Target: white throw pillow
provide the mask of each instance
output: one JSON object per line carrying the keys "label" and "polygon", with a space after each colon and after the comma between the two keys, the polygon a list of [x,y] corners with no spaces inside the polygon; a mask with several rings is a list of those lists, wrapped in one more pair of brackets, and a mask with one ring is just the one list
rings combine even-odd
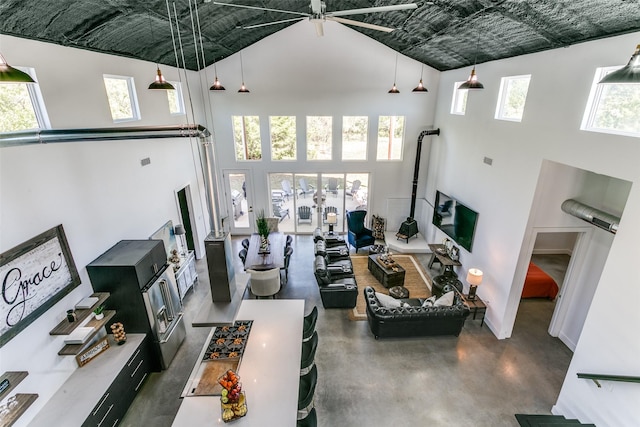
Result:
{"label": "white throw pillow", "polygon": [[424,300],[422,304],[422,307],[425,308],[434,306],[434,303],[436,298],[435,295]]}
{"label": "white throw pillow", "polygon": [[434,306],[451,306],[453,305],[454,297],[454,291],[450,291],[445,294],[435,301]]}
{"label": "white throw pillow", "polygon": [[382,306],[386,308],[394,308],[401,307],[401,301],[397,300],[390,296],[377,292],[375,293],[376,297]]}

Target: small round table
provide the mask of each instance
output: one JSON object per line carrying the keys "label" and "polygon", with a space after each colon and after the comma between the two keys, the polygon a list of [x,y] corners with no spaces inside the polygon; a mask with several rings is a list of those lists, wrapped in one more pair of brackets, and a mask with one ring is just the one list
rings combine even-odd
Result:
{"label": "small round table", "polygon": [[396,299],[404,299],[409,298],[409,290],[407,289],[403,286],[394,286],[389,289],[389,295]]}

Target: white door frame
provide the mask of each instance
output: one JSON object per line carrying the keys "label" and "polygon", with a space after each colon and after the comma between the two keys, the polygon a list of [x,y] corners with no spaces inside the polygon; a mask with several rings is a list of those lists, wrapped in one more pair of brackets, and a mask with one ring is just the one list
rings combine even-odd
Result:
{"label": "white door frame", "polygon": [[[249,169],[222,169],[223,181],[223,189],[225,205],[227,210],[226,223],[227,223],[231,234],[244,235],[248,235],[255,232],[255,219],[253,207],[254,205],[254,189],[252,177],[252,171]],[[236,227],[233,215],[233,207],[231,195],[229,192],[230,187],[229,176],[231,174],[244,174],[247,193],[246,201],[247,203],[247,212],[244,213],[248,216],[248,227]]]}
{"label": "white door frame", "polygon": [[[526,275],[535,244],[537,235],[541,233],[579,233],[576,241],[568,268],[558,296],[559,300],[556,305],[548,330],[549,334],[556,337],[560,335],[573,298],[577,295],[577,290],[581,272],[593,231],[593,227],[533,227],[527,234],[523,251],[521,252],[514,276],[504,319],[503,334],[502,338],[507,338],[511,336],[515,322]],[[570,344],[564,343],[570,348]]]}
{"label": "white door frame", "polygon": [[180,204],[178,193],[183,190],[185,191],[186,199],[191,227],[192,235],[194,242],[194,250],[197,259],[201,259],[204,255],[204,248],[203,244],[204,240],[200,238],[199,232],[200,224],[198,223],[194,214],[194,207],[190,181],[174,191],[174,195],[178,212],[178,215],[180,219],[180,223],[182,223]]}

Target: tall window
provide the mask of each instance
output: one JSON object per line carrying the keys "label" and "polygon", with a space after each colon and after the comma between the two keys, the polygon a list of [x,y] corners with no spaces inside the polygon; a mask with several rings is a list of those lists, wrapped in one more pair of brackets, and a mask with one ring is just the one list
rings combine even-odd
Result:
{"label": "tall window", "polygon": [[378,136],[377,155],[377,160],[402,160],[404,128],[405,119],[404,116],[379,116]]}
{"label": "tall window", "polygon": [[307,127],[306,131],[307,137],[307,160],[332,160],[332,116],[307,116]]}
{"label": "tall window", "polygon": [[[48,118],[40,90],[37,83],[0,83],[0,132],[10,132],[34,129],[46,129],[51,127]],[[16,67],[30,75],[33,79],[37,81],[34,69],[30,68]]]}
{"label": "tall window", "polygon": [[342,137],[342,160],[367,160],[368,127],[368,116],[343,116]]}
{"label": "tall window", "polygon": [[113,122],[120,122],[138,120],[140,119],[140,113],[138,105],[133,77],[118,76],[110,75],[103,75],[104,81]]}
{"label": "tall window", "polygon": [[260,124],[258,116],[232,116],[233,130],[235,148],[236,160],[259,160],[262,158],[261,149]]}
{"label": "tall window", "polygon": [[296,160],[296,116],[270,116],[271,160]]}
{"label": "tall window", "polygon": [[461,115],[465,115],[467,99],[468,97],[468,89],[457,89],[464,81],[454,82],[451,110],[451,114]]}
{"label": "tall window", "polygon": [[581,129],[591,131],[640,137],[640,84],[597,84],[601,79],[609,73],[621,67],[615,67],[597,68],[582,123]]}
{"label": "tall window", "polygon": [[175,115],[185,115],[185,108],[183,94],[181,84],[180,82],[170,81],[170,83],[174,86],[175,90],[166,90],[167,94],[169,106],[170,114]]}
{"label": "tall window", "polygon": [[501,84],[495,116],[496,119],[512,121],[521,121],[522,119],[531,75],[503,77],[501,80]]}

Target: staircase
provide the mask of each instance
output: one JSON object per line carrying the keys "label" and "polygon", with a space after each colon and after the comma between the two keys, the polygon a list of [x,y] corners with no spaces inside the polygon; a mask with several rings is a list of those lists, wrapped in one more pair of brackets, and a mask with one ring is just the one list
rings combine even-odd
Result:
{"label": "staircase", "polygon": [[549,415],[537,415],[515,414],[516,419],[521,427],[554,427],[577,426],[597,427],[593,424],[583,424],[575,419],[567,419],[563,416]]}

